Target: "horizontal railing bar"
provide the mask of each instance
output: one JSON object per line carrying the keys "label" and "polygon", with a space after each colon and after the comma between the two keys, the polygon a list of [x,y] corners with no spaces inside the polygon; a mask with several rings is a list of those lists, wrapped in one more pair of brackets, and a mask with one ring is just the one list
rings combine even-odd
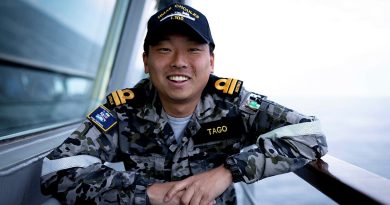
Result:
{"label": "horizontal railing bar", "polygon": [[338,203],[343,204],[390,204],[390,180],[336,158],[329,155],[327,155],[320,159],[312,162],[302,168],[295,171],[294,173],[296,174],[314,187]]}
{"label": "horizontal railing bar", "polygon": [[62,66],[55,65],[47,63],[41,62],[35,60],[23,58],[5,54],[4,53],[0,53],[0,62],[3,61],[14,65],[31,68],[38,70],[42,70],[48,72],[63,74],[67,75],[80,77],[88,79],[94,79],[95,75],[88,72],[85,72],[70,68]]}
{"label": "horizontal railing bar", "polygon": [[0,176],[5,176],[28,165],[37,160],[45,156],[44,154],[61,144],[79,125],[79,123],[74,123],[69,125],[51,130],[41,133],[35,134],[27,138],[21,139],[17,141],[13,141],[8,143],[0,143],[0,155],[2,159],[0,162]]}
{"label": "horizontal railing bar", "polygon": [[69,125],[81,122],[83,118],[76,118],[78,119],[74,119],[66,121],[55,123],[48,125],[35,128],[14,133],[7,135],[1,136],[0,134],[0,147],[3,143],[4,144],[9,141],[15,141],[15,139],[24,138],[26,138],[26,136],[30,136],[35,134],[40,133],[46,132],[51,130],[67,126],[69,126]]}

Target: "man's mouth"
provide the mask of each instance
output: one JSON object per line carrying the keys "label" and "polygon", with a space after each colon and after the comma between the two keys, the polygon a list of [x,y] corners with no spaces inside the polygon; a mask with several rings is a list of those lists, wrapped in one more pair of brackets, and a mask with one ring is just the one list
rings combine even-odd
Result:
{"label": "man's mouth", "polygon": [[172,81],[179,82],[181,82],[189,80],[190,78],[186,76],[178,75],[174,75],[172,76],[168,76],[168,79]]}

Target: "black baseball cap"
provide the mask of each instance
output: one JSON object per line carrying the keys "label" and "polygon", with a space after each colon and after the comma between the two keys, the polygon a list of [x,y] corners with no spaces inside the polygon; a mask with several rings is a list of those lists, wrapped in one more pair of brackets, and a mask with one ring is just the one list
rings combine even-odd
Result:
{"label": "black baseball cap", "polygon": [[174,3],[162,9],[152,16],[150,18],[147,25],[147,33],[144,42],[144,51],[148,51],[148,46],[152,43],[155,38],[159,39],[163,33],[173,29],[187,30],[194,34],[201,40],[208,44],[213,51],[215,45],[212,37],[210,28],[206,17],[200,12],[190,6],[178,3]]}

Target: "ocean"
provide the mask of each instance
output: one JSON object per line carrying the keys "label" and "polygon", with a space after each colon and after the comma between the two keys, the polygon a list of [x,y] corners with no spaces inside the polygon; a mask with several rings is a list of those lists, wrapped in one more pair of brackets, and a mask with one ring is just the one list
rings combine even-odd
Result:
{"label": "ocean", "polygon": [[[390,179],[390,98],[346,97],[283,97],[275,99],[269,98],[271,100],[307,115],[313,115],[319,118],[321,122],[322,128],[327,138],[328,146],[329,150],[328,154],[354,165],[358,166],[380,176]],[[269,205],[282,204],[291,205],[297,204],[302,205],[316,204],[320,205],[337,204],[326,196],[293,173],[289,173],[264,179],[248,186],[256,201],[256,204]],[[246,204],[242,191],[238,186],[238,199],[241,204]]]}

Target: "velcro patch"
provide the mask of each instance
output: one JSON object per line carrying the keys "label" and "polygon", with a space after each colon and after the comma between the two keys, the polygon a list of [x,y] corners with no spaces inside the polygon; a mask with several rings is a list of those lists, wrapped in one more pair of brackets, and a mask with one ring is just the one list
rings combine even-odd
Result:
{"label": "velcro patch", "polygon": [[117,124],[117,120],[113,114],[105,107],[105,106],[101,105],[98,107],[87,116],[87,118],[99,128],[105,132],[109,131],[109,130]]}
{"label": "velcro patch", "polygon": [[254,93],[250,93],[243,102],[240,106],[240,110],[241,110],[247,113],[251,114],[255,114],[260,108],[261,104],[264,98],[265,100],[266,98],[266,96],[261,95]]}

